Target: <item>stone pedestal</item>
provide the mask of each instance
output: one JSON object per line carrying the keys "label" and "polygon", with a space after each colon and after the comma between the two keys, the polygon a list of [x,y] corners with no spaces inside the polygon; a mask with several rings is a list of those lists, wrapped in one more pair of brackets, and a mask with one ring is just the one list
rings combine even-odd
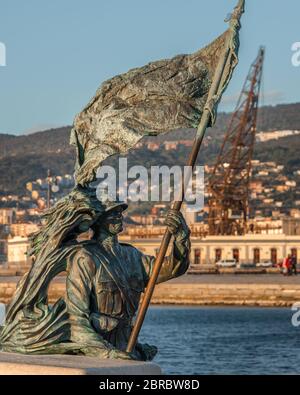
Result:
{"label": "stone pedestal", "polygon": [[162,373],[160,367],[154,363],[130,361],[114,360],[109,359],[101,360],[96,358],[80,356],[60,355],[48,355],[28,356],[20,354],[0,352],[0,375],[159,375]]}

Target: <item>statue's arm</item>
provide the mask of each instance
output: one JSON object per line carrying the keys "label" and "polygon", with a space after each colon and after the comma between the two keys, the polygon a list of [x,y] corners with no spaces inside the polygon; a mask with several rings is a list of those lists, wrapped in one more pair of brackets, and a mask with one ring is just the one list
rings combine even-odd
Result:
{"label": "statue's arm", "polygon": [[[181,213],[176,213],[170,210],[165,223],[166,223],[174,238],[171,254],[165,258],[158,278],[157,283],[161,283],[180,276],[186,273],[190,264],[189,258],[191,246],[190,239],[190,231]],[[155,256],[143,255],[142,259],[148,279],[151,275],[155,260]]]}

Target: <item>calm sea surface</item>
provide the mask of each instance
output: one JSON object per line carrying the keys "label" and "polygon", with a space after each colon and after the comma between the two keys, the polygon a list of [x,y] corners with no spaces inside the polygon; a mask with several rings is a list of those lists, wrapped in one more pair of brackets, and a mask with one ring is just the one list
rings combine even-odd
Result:
{"label": "calm sea surface", "polygon": [[164,307],[160,308],[153,308],[149,311],[142,334],[141,339],[159,347],[159,353],[155,360],[162,368],[165,373],[172,374],[289,374],[300,373],[300,327],[296,328],[291,325],[292,313],[290,309],[240,308],[217,308]]}
{"label": "calm sea surface", "polygon": [[171,374],[291,374],[300,373],[300,327],[296,328],[291,325],[292,313],[290,309],[240,308],[152,307],[148,313],[145,324],[141,334],[140,341],[159,346],[159,352],[155,360],[162,368],[164,373]]}

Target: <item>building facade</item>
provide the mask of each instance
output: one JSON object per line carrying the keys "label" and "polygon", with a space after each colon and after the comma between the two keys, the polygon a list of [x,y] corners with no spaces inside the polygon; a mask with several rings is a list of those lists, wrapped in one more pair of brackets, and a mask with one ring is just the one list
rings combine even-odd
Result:
{"label": "building facade", "polygon": [[[191,252],[191,262],[197,265],[214,264],[220,260],[236,259],[238,263],[254,263],[271,262],[275,265],[281,263],[288,254],[295,256],[300,262],[300,236],[291,236],[271,234],[250,234],[243,236],[210,236],[203,238],[191,238],[192,245]],[[159,248],[161,239],[133,239],[122,237],[123,241],[134,245],[145,253],[151,255],[155,255]]]}
{"label": "building facade", "polygon": [[14,208],[1,208],[0,211],[0,224],[5,225],[9,225],[13,223],[16,217],[16,213]]}
{"label": "building facade", "polygon": [[[210,236],[202,238],[192,237],[191,258],[191,263],[195,265],[212,265],[221,260],[235,259],[240,263],[254,263],[271,262],[275,265],[281,263],[284,258],[289,254],[295,256],[300,263],[300,236],[292,236],[271,234],[251,234],[243,236]],[[26,255],[29,245],[28,239],[23,237],[14,237],[7,240],[7,247],[8,265],[13,265],[28,266],[29,263]],[[161,238],[138,238],[127,236],[120,236],[120,242],[131,244],[146,254],[155,256],[159,250]]]}
{"label": "building facade", "polygon": [[29,260],[27,256],[27,252],[29,247],[29,241],[27,237],[16,236],[14,237],[9,237],[7,241],[7,258],[8,266],[12,268],[12,267],[16,267],[22,269],[22,268],[26,269],[27,268],[29,264]]}

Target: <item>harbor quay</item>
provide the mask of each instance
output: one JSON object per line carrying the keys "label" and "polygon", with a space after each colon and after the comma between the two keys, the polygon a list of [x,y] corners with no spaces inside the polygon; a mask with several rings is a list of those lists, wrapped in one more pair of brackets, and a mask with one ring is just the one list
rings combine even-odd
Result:
{"label": "harbor quay", "polygon": [[[300,286],[299,277],[284,277],[279,274],[235,274],[231,273],[227,270],[226,274],[189,274],[182,277],[157,286],[154,293],[152,301],[152,305],[174,305],[223,306],[250,306],[273,307],[290,307],[300,301]],[[20,277],[0,277],[0,303],[8,304],[10,301],[15,290]],[[65,294],[65,277],[62,275],[55,278],[49,289],[49,302],[53,303]]]}
{"label": "harbor quay", "polygon": [[[226,236],[192,237],[192,247],[190,253],[190,268],[188,274],[156,286],[152,301],[152,306],[217,306],[226,307],[233,306],[236,314],[244,311],[243,307],[280,307],[282,312],[300,301],[300,276],[283,276],[278,266],[287,255],[292,254],[299,263],[300,251],[300,236],[268,234],[252,234],[243,236]],[[157,363],[124,361],[103,360],[89,357],[65,356],[27,356],[16,354],[0,353],[0,375],[11,374],[34,375],[111,375],[116,374],[124,376],[129,375],[158,375],[164,372],[166,364],[158,360]],[[17,285],[25,271],[29,269],[32,262],[23,258],[28,248],[29,244],[26,238],[10,239],[9,248],[9,263],[0,267],[0,303],[7,305],[11,300]],[[160,238],[141,238],[122,236],[120,242],[133,245],[147,255],[156,255],[160,244]],[[50,305],[65,295],[65,286],[66,280],[65,273],[61,273],[51,283],[48,294]],[[271,262],[274,267],[253,267],[217,268],[216,264],[217,260],[230,260],[234,259],[239,263],[251,264],[261,262]],[[152,309],[150,313],[166,310],[165,309]],[[250,311],[265,311],[259,308]],[[3,317],[4,307],[0,305]],[[189,311],[189,308],[175,310]],[[224,309],[228,315],[231,309]],[[215,309],[202,309],[210,312]],[[194,355],[199,359],[196,349]],[[276,344],[273,349],[281,348]],[[290,316],[286,322],[290,325]],[[273,309],[267,309],[271,314]]]}
{"label": "harbor quay", "polygon": [[[300,276],[286,277],[282,276],[279,267],[284,258],[289,254],[296,257],[299,262],[300,252],[300,236],[296,235],[274,234],[248,234],[243,236],[222,236],[192,237],[192,246],[190,254],[190,260],[191,264],[188,275],[157,286],[151,304],[207,305],[246,306],[265,306],[284,307],[291,306],[295,303],[300,302]],[[9,303],[14,292],[18,281],[31,265],[31,261],[23,261],[29,244],[26,238],[13,241],[9,247],[9,254],[10,260],[7,265],[0,265],[0,303]],[[139,238],[127,235],[119,237],[122,243],[128,243],[133,245],[145,254],[155,256],[159,248],[160,238]],[[220,260],[229,260],[234,258],[237,263],[244,264],[264,262],[271,262],[274,267],[268,268],[259,267],[247,269],[237,268],[217,268],[215,264]],[[59,298],[65,294],[65,272],[53,280],[49,290],[49,299],[52,304]]]}

